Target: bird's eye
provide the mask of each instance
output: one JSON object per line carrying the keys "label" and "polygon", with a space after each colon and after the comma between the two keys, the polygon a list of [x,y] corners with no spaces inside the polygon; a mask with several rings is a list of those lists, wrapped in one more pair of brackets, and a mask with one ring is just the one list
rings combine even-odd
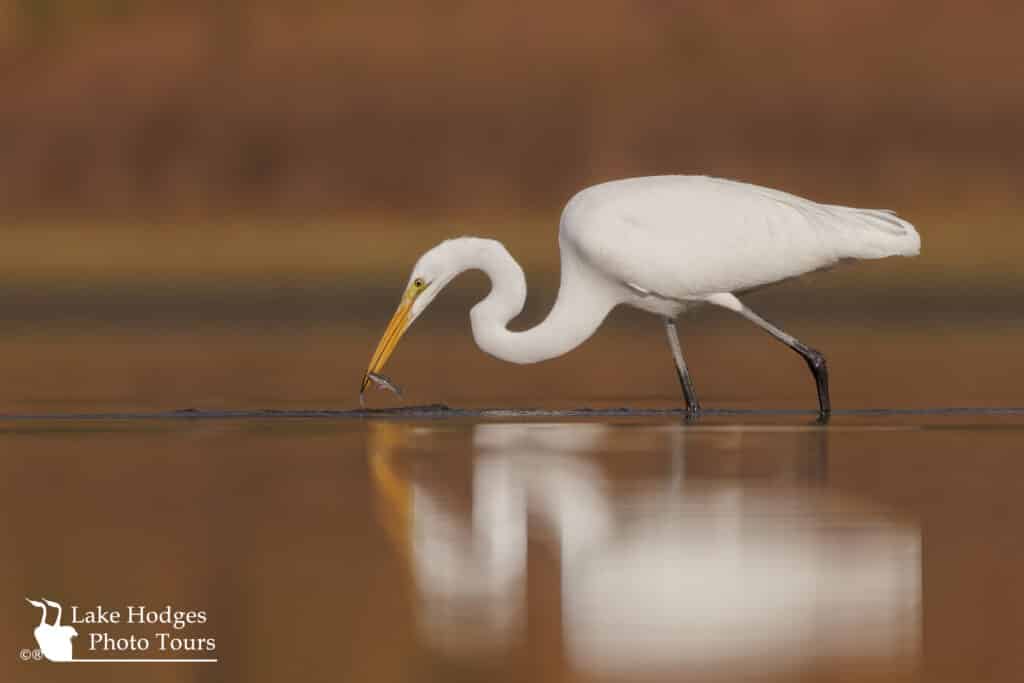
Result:
{"label": "bird's eye", "polygon": [[414,288],[418,289],[422,289],[425,287],[425,283],[423,279],[421,278],[416,278],[413,282],[413,284]]}

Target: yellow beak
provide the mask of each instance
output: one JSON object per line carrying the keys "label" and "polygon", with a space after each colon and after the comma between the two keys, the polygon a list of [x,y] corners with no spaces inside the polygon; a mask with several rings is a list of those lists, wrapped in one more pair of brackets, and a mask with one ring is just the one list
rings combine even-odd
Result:
{"label": "yellow beak", "polygon": [[371,359],[367,370],[361,382],[360,393],[365,391],[369,382],[369,373],[380,373],[399,341],[410,325],[410,315],[414,298],[413,291],[407,292],[384,332]]}

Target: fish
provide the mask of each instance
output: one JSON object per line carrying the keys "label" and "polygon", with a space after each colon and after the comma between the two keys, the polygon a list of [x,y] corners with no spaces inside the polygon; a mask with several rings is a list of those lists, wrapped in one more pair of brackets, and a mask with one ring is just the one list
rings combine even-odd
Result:
{"label": "fish", "polygon": [[[366,375],[378,389],[390,391],[395,394],[400,398],[403,396],[401,388],[386,376],[371,372]],[[365,405],[363,392],[361,390],[359,397],[361,405]]]}

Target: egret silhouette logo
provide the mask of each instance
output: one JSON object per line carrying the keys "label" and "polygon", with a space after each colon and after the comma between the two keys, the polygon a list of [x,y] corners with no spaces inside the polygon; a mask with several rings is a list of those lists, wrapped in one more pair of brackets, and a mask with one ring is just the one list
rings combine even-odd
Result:
{"label": "egret silhouette logo", "polygon": [[[35,639],[43,656],[50,661],[61,662],[72,661],[73,647],[72,641],[78,634],[73,626],[61,625],[62,608],[60,604],[46,599],[38,601],[25,598],[30,604],[42,610],[39,624],[34,630]],[[56,618],[53,624],[47,624],[47,606],[56,608],[57,612]]]}
{"label": "egret silhouette logo", "polygon": [[[143,605],[128,605],[124,611],[108,609],[101,605],[83,610],[77,605],[71,605],[71,624],[62,624],[64,609],[60,603],[44,598],[38,600],[26,598],[28,604],[41,611],[39,622],[33,631],[37,648],[22,648],[20,658],[24,661],[43,661],[70,663],[105,662],[168,663],[211,663],[219,661],[217,657],[195,657],[200,653],[210,655],[216,651],[216,639],[207,636],[197,637],[184,633],[184,629],[207,624],[206,611],[175,610],[170,604],[156,610]],[[135,625],[160,629],[147,634],[113,635],[106,630],[106,625]],[[91,631],[83,634],[79,640],[80,650],[90,653],[125,653],[123,657],[92,656],[74,658],[75,640],[80,635],[73,624],[78,624]],[[50,624],[48,608],[56,612]],[[150,657],[154,653],[160,653],[160,657]]]}

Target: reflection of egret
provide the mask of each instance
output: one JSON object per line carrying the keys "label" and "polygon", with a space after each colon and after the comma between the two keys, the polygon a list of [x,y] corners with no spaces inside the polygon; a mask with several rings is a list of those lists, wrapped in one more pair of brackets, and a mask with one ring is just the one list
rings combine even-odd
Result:
{"label": "reflection of egret", "polygon": [[515,487],[509,485],[509,468],[499,463],[492,467],[477,467],[473,469],[474,490],[484,491],[489,495],[474,497],[470,519],[465,519],[444,496],[434,495],[431,488],[403,474],[395,456],[414,441],[416,430],[400,424],[375,423],[369,440],[370,464],[375,486],[382,503],[381,516],[390,537],[407,561],[420,606],[416,613],[420,632],[440,649],[457,649],[462,653],[503,647],[522,626],[525,589],[526,509]]}
{"label": "reflection of egret", "polygon": [[562,269],[558,299],[544,322],[529,330],[513,333],[506,324],[522,311],[526,298],[526,284],[522,269],[498,241],[467,237],[447,240],[424,254],[414,267],[401,302],[372,357],[360,391],[361,398],[373,374],[380,372],[405,331],[447,284],[464,270],[481,269],[491,278],[492,292],[472,309],[470,314],[474,339],[482,350],[500,359],[521,364],[538,362],[565,354],[592,336],[612,309],[621,303],[662,316],[689,412],[699,412],[699,404],[683,358],[674,320],[687,307],[705,302],[719,305],[743,316],[800,354],[815,377],[821,414],[830,410],[825,357],[754,313],[733,295],[853,259],[871,259],[919,253],[920,239],[912,225],[889,212],[820,204],[789,194],[752,185],[705,177],[659,176],[609,182],[583,190],[568,203],[562,215],[559,233]]}
{"label": "reflection of egret", "polygon": [[919,533],[913,526],[892,523],[871,509],[818,490],[789,487],[744,487],[717,482],[687,486],[682,496],[636,499],[633,519],[614,538],[563,569],[563,612],[565,641],[570,658],[583,670],[628,674],[698,668],[741,676],[754,670],[784,673],[827,658],[900,659],[916,654],[920,596]]}
{"label": "reflection of egret", "polygon": [[[434,488],[402,473],[395,456],[405,448],[429,442],[430,431],[389,423],[374,423],[369,444],[371,472],[382,504],[381,515],[384,526],[408,563],[421,607],[417,612],[421,633],[439,648],[457,648],[461,653],[505,646],[523,626],[526,570],[527,517],[529,512],[563,530],[571,529],[561,546],[564,555],[573,548],[594,544],[607,533],[611,514],[595,512],[607,503],[605,496],[589,485],[601,477],[586,461],[558,456],[596,448],[608,430],[602,425],[576,425],[569,431],[562,425],[536,425],[523,432],[479,428],[474,431],[473,446],[480,454],[472,466],[472,503],[468,517]],[[514,460],[504,457],[488,457],[487,453],[504,454],[512,452],[524,455]]]}
{"label": "reflection of egret", "polygon": [[[407,510],[407,552],[418,596],[420,633],[429,642],[466,655],[477,652],[487,614],[504,615],[503,627],[486,633],[490,651],[511,641],[522,624],[525,601],[541,599],[525,591],[526,520],[533,518],[559,550],[561,621],[566,654],[577,670],[618,673],[626,678],[691,670],[742,677],[754,670],[779,673],[842,657],[902,669],[917,653],[921,591],[919,529],[877,508],[824,487],[819,463],[826,440],[803,438],[824,430],[797,429],[785,442],[791,467],[751,468],[730,465],[727,476],[709,465],[717,455],[750,453],[756,461],[767,454],[748,448],[727,429],[701,430],[665,429],[645,430],[646,450],[665,454],[656,478],[610,481],[603,466],[615,453],[637,454],[632,429],[590,424],[536,425],[488,424],[474,426],[473,495],[471,508],[450,504],[451,491],[444,486],[405,482],[413,502],[390,507]],[[483,591],[478,587],[496,568],[480,561],[501,548],[501,590]],[[431,444],[429,433],[422,432],[415,451],[421,454],[453,447],[450,433]],[[397,467],[377,477],[380,492],[393,499]],[[675,488],[665,488],[670,454],[680,472]],[[393,453],[401,449],[401,437],[387,440]],[[408,428],[388,424],[396,436]]]}

